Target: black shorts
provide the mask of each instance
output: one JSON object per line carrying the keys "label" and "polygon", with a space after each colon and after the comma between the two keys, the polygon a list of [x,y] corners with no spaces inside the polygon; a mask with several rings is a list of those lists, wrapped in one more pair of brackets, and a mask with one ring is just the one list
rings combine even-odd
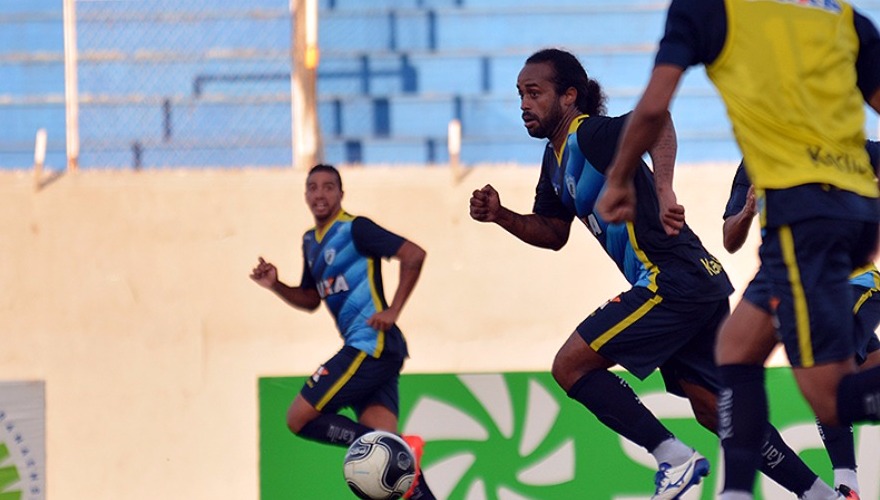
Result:
{"label": "black shorts", "polygon": [[[855,302],[852,309],[856,320],[854,331],[855,359],[859,365],[866,361],[867,355],[880,349],[880,342],[875,331],[880,322],[880,294],[876,290],[858,285],[850,284]],[[748,285],[743,295],[743,299],[773,316],[774,326],[778,325],[778,320],[775,315],[775,309],[771,303],[770,283],[760,268],[756,275]]]}
{"label": "black shorts", "polygon": [[337,413],[341,408],[352,407],[358,416],[369,406],[378,404],[387,408],[397,415],[399,411],[399,393],[398,389],[399,375],[403,365],[403,358],[390,355],[375,358],[351,346],[344,346],[336,355],[319,367],[312,376],[307,379],[301,391],[301,395],[320,412]]}
{"label": "black shorts", "polygon": [[808,219],[788,225],[766,228],[760,249],[761,265],[760,272],[769,283],[771,302],[779,323],[778,330],[790,363],[794,367],[810,367],[816,364],[843,360],[855,354],[858,334],[853,314],[854,294],[849,279],[852,270],[864,266],[877,244],[877,224],[865,222],[829,219]]}
{"label": "black shorts", "polygon": [[697,384],[717,393],[720,387],[714,355],[715,342],[720,324],[729,315],[729,300],[724,299],[707,302],[690,302],[666,300],[643,287],[635,287],[612,299],[594,312],[577,327],[578,333],[593,349],[604,357],[622,366],[642,380],[659,368],[670,393],[685,396],[676,381],[683,380]]}

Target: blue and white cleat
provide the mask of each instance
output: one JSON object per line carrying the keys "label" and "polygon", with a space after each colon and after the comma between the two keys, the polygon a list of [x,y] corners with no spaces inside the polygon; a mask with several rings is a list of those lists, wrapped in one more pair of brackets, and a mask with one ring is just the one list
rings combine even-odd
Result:
{"label": "blue and white cleat", "polygon": [[696,450],[685,463],[674,467],[667,463],[661,463],[655,477],[656,490],[651,500],[672,500],[679,499],[681,495],[691,487],[700,483],[703,477],[707,476],[710,471],[709,461],[700,454]]}

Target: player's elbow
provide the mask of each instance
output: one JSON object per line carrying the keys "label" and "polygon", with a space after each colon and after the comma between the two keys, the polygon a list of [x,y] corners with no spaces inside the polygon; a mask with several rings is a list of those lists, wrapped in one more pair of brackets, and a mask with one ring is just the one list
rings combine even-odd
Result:
{"label": "player's elbow", "polygon": [[667,125],[671,123],[671,116],[667,108],[661,106],[654,103],[648,103],[641,108],[642,119],[653,129],[660,130],[664,130]]}
{"label": "player's elbow", "polygon": [[735,253],[742,247],[742,243],[731,238],[725,236],[723,240],[723,245],[726,251],[731,254]]}
{"label": "player's elbow", "polygon": [[422,247],[410,241],[406,241],[397,253],[397,257],[400,261],[402,266],[409,268],[413,268],[420,269],[426,259],[427,253]]}
{"label": "player's elbow", "polygon": [[558,251],[562,249],[566,245],[568,238],[568,233],[563,235],[556,235],[548,244],[546,248],[554,251]]}
{"label": "player's elbow", "polygon": [[298,298],[292,298],[292,304],[305,311],[312,312],[318,309],[321,304],[321,298],[317,291],[318,290],[304,290],[302,294],[300,294]]}
{"label": "player's elbow", "polygon": [[571,222],[560,219],[548,217],[538,217],[541,224],[541,230],[534,233],[537,246],[556,251],[562,249],[566,244],[569,238]]}
{"label": "player's elbow", "polygon": [[413,263],[418,265],[420,267],[424,262],[428,253],[422,248],[417,245],[413,244],[414,248],[412,258]]}
{"label": "player's elbow", "polygon": [[736,229],[736,220],[732,217],[725,220],[722,228],[723,238],[723,245],[726,251],[731,254],[736,253],[743,246],[746,236]]}
{"label": "player's elbow", "polygon": [[565,245],[565,243],[557,243],[559,244],[554,244],[548,248],[554,251],[560,251]]}

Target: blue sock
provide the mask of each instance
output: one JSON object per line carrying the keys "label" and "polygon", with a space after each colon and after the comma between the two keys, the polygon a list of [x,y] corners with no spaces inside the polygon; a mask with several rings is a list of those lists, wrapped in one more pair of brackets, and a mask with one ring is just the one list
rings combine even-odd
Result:
{"label": "blue sock", "polygon": [[848,375],[842,378],[837,391],[837,409],[840,426],[845,426],[861,422],[880,422],[880,367],[875,367],[864,371]]}
{"label": "blue sock", "polygon": [[766,438],[768,417],[768,412],[764,382],[764,367],[756,365],[725,365],[719,367],[722,383],[724,387],[719,398],[719,435],[724,453],[724,491],[753,491],[756,473],[762,464],[761,450]]}
{"label": "blue sock", "polygon": [[660,443],[672,437],[672,433],[643,405],[637,395],[624,380],[606,370],[595,370],[580,378],[570,389],[566,395],[579,402],[589,410],[605,425],[620,435],[650,451],[654,450]]}
{"label": "blue sock", "polygon": [[827,426],[822,424],[816,419],[817,426],[824,445],[831,462],[833,469],[856,469],[856,461],[854,447],[854,438],[852,426]]}
{"label": "blue sock", "polygon": [[300,431],[297,435],[304,438],[324,443],[348,447],[357,438],[374,430],[371,428],[363,425],[344,416],[336,414],[322,414],[302,427]]}

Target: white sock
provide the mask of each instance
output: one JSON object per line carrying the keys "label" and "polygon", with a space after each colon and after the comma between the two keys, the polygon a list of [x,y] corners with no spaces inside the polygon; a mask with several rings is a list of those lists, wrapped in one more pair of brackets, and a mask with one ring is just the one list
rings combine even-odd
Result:
{"label": "white sock", "polygon": [[860,490],[858,482],[858,477],[856,471],[852,469],[834,469],[834,483],[836,488],[842,484],[847,486],[858,494]]}
{"label": "white sock", "polygon": [[802,500],[833,500],[839,498],[838,494],[818,477],[814,482],[810,489],[805,492],[800,498]]}
{"label": "white sock", "polygon": [[693,455],[694,450],[674,437],[666,440],[661,443],[651,452],[658,464],[667,463],[674,467],[684,463]]}
{"label": "white sock", "polygon": [[739,491],[724,491],[719,495],[719,500],[753,500],[753,497],[751,493]]}

